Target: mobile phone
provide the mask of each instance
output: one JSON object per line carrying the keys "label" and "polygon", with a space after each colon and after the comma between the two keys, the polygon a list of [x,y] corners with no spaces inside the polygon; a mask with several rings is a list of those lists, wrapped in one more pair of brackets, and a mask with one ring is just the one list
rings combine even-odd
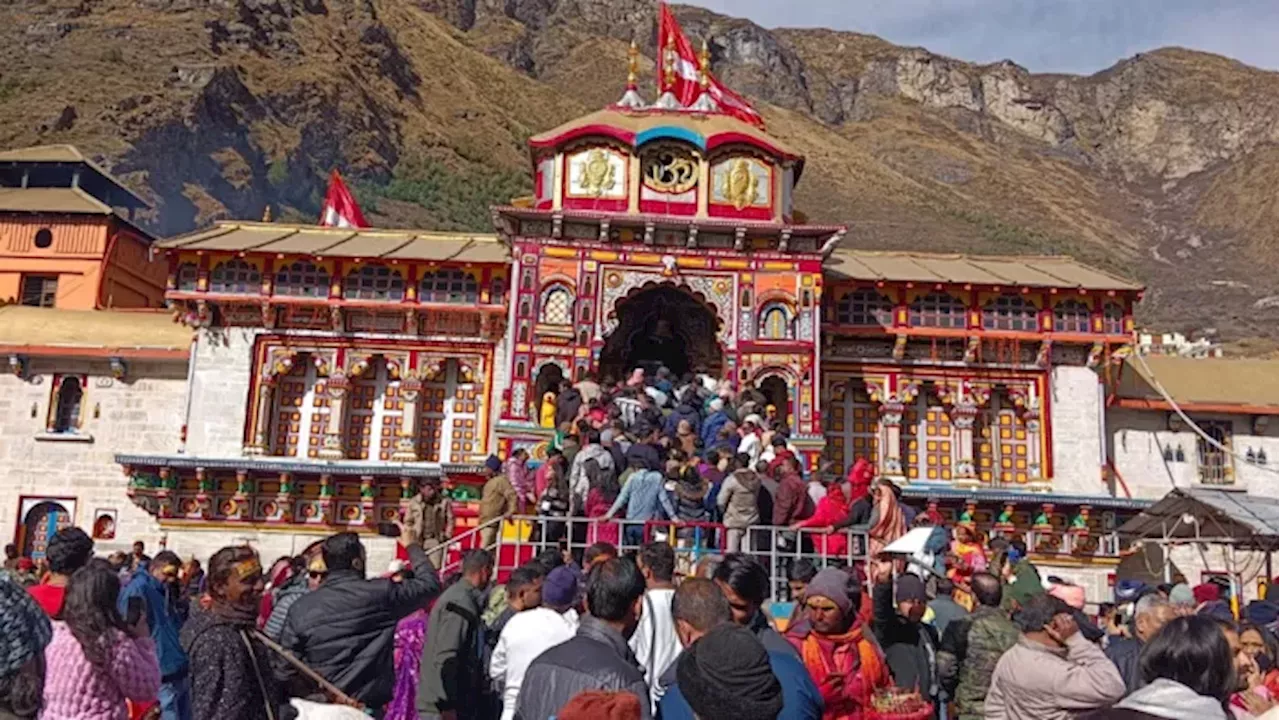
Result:
{"label": "mobile phone", "polygon": [[399,537],[401,533],[398,524],[391,522],[379,522],[376,527],[378,535],[386,537]]}
{"label": "mobile phone", "polygon": [[127,599],[127,607],[125,620],[126,626],[131,628],[137,625],[144,611],[143,599],[138,596],[133,596]]}

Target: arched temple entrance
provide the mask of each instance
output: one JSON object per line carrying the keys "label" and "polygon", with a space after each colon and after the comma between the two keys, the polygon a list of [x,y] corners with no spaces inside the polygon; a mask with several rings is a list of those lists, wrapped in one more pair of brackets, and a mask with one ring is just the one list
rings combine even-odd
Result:
{"label": "arched temple entrance", "polygon": [[720,321],[713,309],[684,288],[667,284],[653,284],[642,288],[616,302],[617,327],[606,339],[600,358],[600,373],[603,378],[624,379],[635,367],[643,367],[649,374],[662,365],[678,375],[687,372],[704,372],[717,377],[723,373],[723,353],[717,338]]}
{"label": "arched temple entrance", "polygon": [[36,560],[44,558],[48,543],[57,531],[71,524],[71,513],[60,503],[52,500],[40,502],[29,509],[25,514],[20,531],[21,545],[19,549],[21,554]]}

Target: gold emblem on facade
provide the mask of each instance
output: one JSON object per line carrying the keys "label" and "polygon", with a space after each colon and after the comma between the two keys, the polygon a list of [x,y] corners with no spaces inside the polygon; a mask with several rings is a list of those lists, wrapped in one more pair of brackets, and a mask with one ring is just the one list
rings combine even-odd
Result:
{"label": "gold emblem on facade", "polygon": [[751,167],[751,161],[745,158],[737,158],[731,162],[729,169],[723,174],[721,191],[723,196],[738,210],[755,203],[758,180]]}
{"label": "gold emblem on facade", "polygon": [[696,159],[683,150],[667,146],[659,148],[646,156],[644,164],[645,170],[645,185],[652,189],[664,193],[677,194],[687,192],[697,184],[698,168]]}
{"label": "gold emblem on facade", "polygon": [[585,194],[594,197],[600,197],[615,187],[616,182],[614,165],[610,162],[608,154],[598,147],[589,151],[586,158],[580,165],[580,174],[578,182]]}

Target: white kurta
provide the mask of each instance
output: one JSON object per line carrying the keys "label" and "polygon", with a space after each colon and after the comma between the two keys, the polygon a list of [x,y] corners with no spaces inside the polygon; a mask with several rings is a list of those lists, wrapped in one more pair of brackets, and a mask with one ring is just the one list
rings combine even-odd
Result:
{"label": "white kurta", "polygon": [[513,720],[520,690],[526,672],[532,661],[547,650],[572,638],[576,633],[578,625],[578,613],[572,609],[566,611],[563,615],[549,608],[542,607],[514,614],[504,627],[492,655],[489,672],[496,685],[502,687],[503,708],[501,720]]}

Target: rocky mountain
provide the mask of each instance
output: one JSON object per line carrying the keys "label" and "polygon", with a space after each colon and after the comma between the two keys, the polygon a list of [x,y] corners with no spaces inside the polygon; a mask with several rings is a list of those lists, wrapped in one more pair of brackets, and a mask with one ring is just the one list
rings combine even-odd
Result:
{"label": "rocky mountain", "polygon": [[[623,88],[627,45],[634,39],[649,59],[655,54],[655,3],[642,0],[0,0],[0,147],[69,141],[99,158],[156,206],[148,226],[160,235],[184,231],[221,217],[259,218],[268,204],[279,214],[313,217],[331,166],[353,178],[373,220],[390,225],[485,228],[488,205],[528,190],[527,136],[615,100]],[[813,220],[847,222],[849,246],[985,253],[1066,253],[1148,283],[1140,320],[1161,329],[1214,334],[1251,351],[1276,351],[1277,309],[1277,75],[1216,56],[1171,47],[1138,55],[1090,77],[1034,74],[1009,61],[980,66],[856,33],[805,29],[772,30],[693,7],[675,7],[687,34],[708,40],[716,73],[756,102],[773,132],[809,156],[796,202]]]}

